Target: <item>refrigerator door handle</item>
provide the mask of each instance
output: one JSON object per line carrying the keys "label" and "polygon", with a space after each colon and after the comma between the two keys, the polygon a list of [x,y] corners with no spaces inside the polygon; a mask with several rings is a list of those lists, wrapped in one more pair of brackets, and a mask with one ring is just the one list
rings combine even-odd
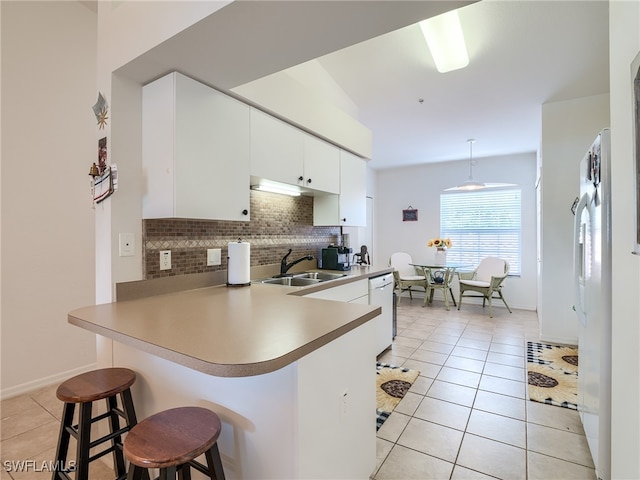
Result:
{"label": "refrigerator door handle", "polygon": [[584,243],[582,248],[580,248],[580,239],[582,224],[582,213],[586,208],[590,198],[586,192],[580,199],[576,207],[574,222],[574,258],[573,265],[574,289],[575,303],[574,308],[581,323],[586,326],[586,314],[583,308],[584,287],[581,281],[582,274],[585,270],[584,266],[585,256],[585,250],[587,243],[586,238],[583,239]]}

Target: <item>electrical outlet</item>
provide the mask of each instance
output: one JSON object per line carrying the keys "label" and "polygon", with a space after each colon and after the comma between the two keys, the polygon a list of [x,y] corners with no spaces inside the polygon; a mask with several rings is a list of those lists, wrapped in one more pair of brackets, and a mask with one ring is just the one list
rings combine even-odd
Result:
{"label": "electrical outlet", "polygon": [[221,249],[217,248],[213,249],[207,249],[207,266],[212,266],[221,265]]}
{"label": "electrical outlet", "polygon": [[164,251],[160,251],[160,270],[166,270],[171,269],[171,251],[169,250],[162,250]]}
{"label": "electrical outlet", "polygon": [[135,250],[135,237],[133,233],[119,233],[119,256],[121,257],[130,256],[134,256]]}

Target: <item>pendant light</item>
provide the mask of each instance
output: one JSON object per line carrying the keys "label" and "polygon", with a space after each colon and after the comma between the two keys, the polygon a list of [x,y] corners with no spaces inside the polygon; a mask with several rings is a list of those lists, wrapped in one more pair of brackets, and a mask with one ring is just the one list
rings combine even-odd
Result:
{"label": "pendant light", "polygon": [[471,191],[486,188],[485,184],[481,182],[474,181],[472,172],[473,164],[473,144],[475,141],[475,139],[468,139],[467,141],[469,144],[469,176],[468,180],[458,186],[449,188],[444,191]]}
{"label": "pendant light", "polygon": [[509,183],[487,183],[475,181],[473,178],[473,143],[475,143],[475,139],[468,139],[469,147],[469,176],[468,180],[457,186],[445,189],[445,191],[473,191],[490,188],[510,187],[516,185]]}

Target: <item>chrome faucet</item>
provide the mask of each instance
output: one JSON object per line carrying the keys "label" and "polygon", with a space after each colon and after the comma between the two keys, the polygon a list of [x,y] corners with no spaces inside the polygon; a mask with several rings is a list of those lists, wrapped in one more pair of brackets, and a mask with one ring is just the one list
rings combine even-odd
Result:
{"label": "chrome faucet", "polygon": [[281,265],[280,276],[284,276],[289,269],[298,263],[305,260],[312,260],[315,258],[311,255],[307,255],[300,258],[291,262],[292,263],[287,263],[287,259],[292,252],[292,249],[289,249],[288,253],[283,257],[281,261]]}

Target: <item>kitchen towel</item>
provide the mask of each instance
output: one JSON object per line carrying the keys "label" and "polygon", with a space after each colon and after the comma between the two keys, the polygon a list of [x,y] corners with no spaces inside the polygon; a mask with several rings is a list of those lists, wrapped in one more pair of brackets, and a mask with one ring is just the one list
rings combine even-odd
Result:
{"label": "kitchen towel", "polygon": [[238,241],[239,242],[228,243],[228,267],[227,284],[233,286],[242,286],[250,284],[250,243]]}

